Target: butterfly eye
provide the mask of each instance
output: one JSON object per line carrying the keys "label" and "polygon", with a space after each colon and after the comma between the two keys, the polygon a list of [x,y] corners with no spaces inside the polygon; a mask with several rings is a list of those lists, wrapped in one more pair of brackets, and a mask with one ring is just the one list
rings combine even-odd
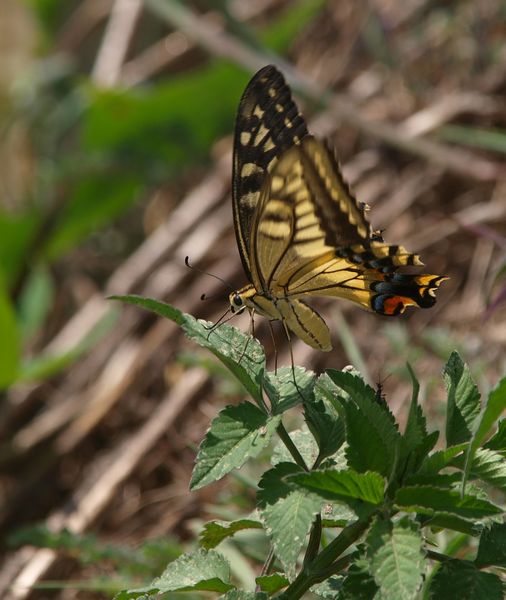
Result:
{"label": "butterfly eye", "polygon": [[234,301],[235,306],[240,307],[243,305],[243,301],[241,297],[238,293],[236,293],[233,298],[233,303]]}
{"label": "butterfly eye", "polygon": [[241,310],[239,309],[244,308],[244,305],[243,300],[239,293],[235,292],[231,297],[231,304],[232,312],[234,312],[237,310]]}

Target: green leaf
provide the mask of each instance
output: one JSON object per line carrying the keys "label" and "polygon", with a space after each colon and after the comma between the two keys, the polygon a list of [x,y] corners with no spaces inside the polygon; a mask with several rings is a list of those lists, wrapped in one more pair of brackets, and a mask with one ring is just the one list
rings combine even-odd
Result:
{"label": "green leaf", "polygon": [[506,409],[506,377],[504,377],[494,389],[489,394],[485,408],[480,419],[480,422],[473,439],[473,446],[478,447],[484,440],[497,420]]}
{"label": "green leaf", "polygon": [[336,598],[342,598],[341,593],[343,586],[344,577],[335,575],[328,578],[321,583],[315,585],[310,588],[310,592],[318,596],[327,600],[336,600]]}
{"label": "green leaf", "polygon": [[17,323],[15,311],[7,294],[0,281],[0,330],[1,334],[0,353],[0,389],[4,389],[14,382],[18,374],[21,348],[20,347],[20,334]]}
{"label": "green leaf", "polygon": [[211,330],[209,323],[196,320],[193,316],[183,313],[170,305],[156,300],[133,295],[113,296],[109,298],[136,305],[156,313],[175,322],[182,327],[188,337],[200,345],[210,350],[232,373],[242,384],[248,392],[259,404],[263,405],[262,394],[262,383],[265,367],[265,356],[262,348],[258,342],[251,336],[246,335],[235,328],[228,325],[221,325]]}
{"label": "green leaf", "polygon": [[334,407],[331,400],[338,391],[338,389],[327,374],[321,374],[314,387],[314,401],[309,401],[304,403],[304,411],[307,424],[318,444],[320,461],[336,453],[345,441],[345,430],[344,421],[340,418],[338,413]]}
{"label": "green leaf", "polygon": [[120,215],[139,198],[143,187],[141,176],[124,172],[119,176],[111,176],[111,173],[102,173],[84,178],[78,181],[68,199],[56,225],[53,229],[54,233],[48,240],[43,252],[44,256],[51,260],[56,259],[76,245],[91,233]]}
{"label": "green leaf", "polygon": [[506,419],[501,419],[498,424],[498,428],[495,434],[484,444],[484,448],[492,450],[501,451],[506,451]]}
{"label": "green leaf", "polygon": [[404,480],[404,484],[408,486],[419,485],[427,485],[442,488],[454,489],[457,484],[461,481],[461,474],[457,472],[441,474],[435,473],[430,474],[418,472],[407,476]]}
{"label": "green leaf", "polygon": [[419,470],[420,474],[434,474],[438,472],[449,465],[454,458],[456,456],[464,452],[468,445],[469,444],[463,443],[458,445],[447,448],[447,449],[435,452],[424,460]]}
{"label": "green leaf", "polygon": [[250,402],[245,402],[235,406],[226,406],[213,421],[199,449],[189,489],[195,490],[221,478],[232,470],[241,466],[250,458],[255,457],[268,445],[280,421],[280,416],[272,417],[267,415]]}
{"label": "green leaf", "polygon": [[411,451],[419,447],[427,436],[426,420],[418,401],[419,384],[412,369],[408,363],[408,371],[412,379],[413,387],[413,393],[409,412],[403,437],[405,446],[407,451]]}
{"label": "green leaf", "polygon": [[452,490],[442,489],[431,486],[407,486],[398,490],[395,496],[395,503],[397,507],[407,511],[420,513],[430,515],[441,513],[453,514],[462,518],[475,519],[500,514],[503,510],[495,505],[485,500],[480,499],[470,495],[466,495],[462,498],[460,493]]}
{"label": "green leaf", "polygon": [[220,596],[220,600],[268,600],[268,594],[261,592],[252,592],[240,590],[231,590],[224,595]]}
{"label": "green leaf", "polygon": [[297,559],[306,541],[306,537],[316,516],[321,508],[321,501],[316,495],[298,490],[291,484],[292,479],[287,477],[296,473],[300,473],[302,469],[293,463],[280,463],[263,475],[259,483],[259,491],[257,497],[258,507],[265,523],[268,535],[271,537],[276,555],[281,562],[286,572],[290,577],[294,575]]}
{"label": "green leaf", "polygon": [[378,587],[369,571],[369,566],[367,561],[362,557],[349,567],[347,574],[343,582],[340,595],[335,597],[339,600],[371,600],[377,597]]}
{"label": "green leaf", "polygon": [[476,428],[477,420],[480,410],[480,395],[467,366],[463,362],[457,352],[453,352],[444,369],[444,379],[448,394],[446,429],[446,435],[447,447],[456,445],[470,440]]}
{"label": "green leaf", "polygon": [[200,535],[200,544],[202,548],[209,549],[214,548],[223,541],[223,540],[233,536],[237,532],[247,529],[261,529],[263,528],[262,524],[258,521],[250,519],[240,519],[232,522],[225,522],[211,521],[206,523]]}
{"label": "green leaf", "polygon": [[385,483],[383,477],[379,474],[374,472],[362,473],[361,474],[351,469],[343,471],[330,470],[299,474],[290,478],[290,481],[318,495],[327,500],[344,502],[354,510],[360,510],[360,505],[365,503],[373,507],[381,504],[383,500]]}
{"label": "green leaf", "polygon": [[[289,436],[307,465],[313,465],[318,455],[318,448],[316,442],[310,432],[306,429],[290,431]],[[271,459],[271,464],[275,465],[282,462],[294,462],[294,458],[282,440],[279,440],[274,449]]]}
{"label": "green leaf", "polygon": [[337,410],[343,413],[346,425],[346,440],[348,444],[346,454],[349,466],[359,472],[375,471],[384,475],[389,478],[397,459],[401,437],[397,429],[393,415],[389,412],[387,407],[380,405],[376,400],[375,391],[360,378],[349,373],[327,369],[327,373],[334,383],[349,396],[349,400],[342,396],[333,397],[331,401]]}
{"label": "green leaf", "polygon": [[54,286],[47,267],[42,264],[32,269],[29,274],[28,279],[21,292],[19,302],[19,320],[21,333],[23,340],[28,340],[39,330],[51,309],[54,292]]}
{"label": "green leaf", "polygon": [[425,519],[421,520],[423,526],[430,526],[434,531],[439,529],[444,530],[446,529],[460,532],[470,536],[476,537],[479,536],[483,528],[482,524],[464,519],[453,515],[441,513]]}
{"label": "green leaf", "polygon": [[[469,469],[469,473],[472,478],[477,478],[485,482],[506,492],[506,461],[502,455],[491,450],[485,449],[477,449]],[[452,461],[451,465],[463,470],[465,461],[463,456],[459,456]]]}
{"label": "green leaf", "polygon": [[284,576],[278,573],[271,573],[273,574],[257,577],[255,580],[260,589],[271,594],[276,592],[286,587],[290,583],[288,579]]}
{"label": "green leaf", "polygon": [[0,283],[4,283],[7,290],[10,290],[13,284],[23,268],[27,263],[30,250],[41,217],[37,213],[35,207],[31,207],[31,209],[24,214],[13,214],[4,212],[0,205]]}
{"label": "green leaf", "polygon": [[[306,371],[303,367],[295,366],[293,372],[291,367],[283,367],[277,370],[277,374],[271,372],[267,373],[264,382],[265,390],[271,402],[273,414],[281,414],[285,411],[299,404],[305,400],[309,401],[313,396],[312,390],[314,385],[315,375],[310,371]],[[295,372],[296,385],[294,381],[294,374]]]}
{"label": "green leaf", "polygon": [[480,568],[492,565],[497,566],[506,567],[506,523],[493,523],[488,527],[484,528],[480,538],[477,556],[474,563]]}
{"label": "green leaf", "polygon": [[441,127],[438,131],[438,136],[444,140],[454,143],[506,154],[506,131],[499,129],[487,129],[462,125],[450,125],[448,124]]}
{"label": "green leaf", "polygon": [[381,596],[390,600],[408,600],[416,597],[418,591],[422,584],[425,567],[424,558],[422,551],[422,537],[418,525],[406,518],[394,523],[378,519],[372,526],[367,536],[366,542],[370,571],[380,589]]}
{"label": "green leaf", "polygon": [[443,563],[437,571],[430,584],[430,598],[434,600],[503,600],[503,596],[504,588],[500,578],[496,575],[489,573],[482,572],[475,567],[472,563],[465,561],[452,559]]}
{"label": "green leaf", "polygon": [[506,408],[506,378],[504,378],[494,390],[490,393],[485,407],[479,420],[479,423],[468,448],[467,453],[462,481],[462,491],[465,492],[465,487],[470,471],[474,462],[474,455],[497,419],[503,412]]}
{"label": "green leaf", "polygon": [[223,593],[234,588],[230,583],[230,566],[223,556],[215,551],[198,550],[192,553],[184,554],[169,564],[162,575],[154,580],[150,585],[125,592],[116,596],[117,599],[136,597],[142,594],[152,594],[179,591],[209,591]]}
{"label": "green leaf", "polygon": [[76,361],[85,354],[99,342],[113,327],[117,321],[118,311],[113,308],[105,313],[99,320],[74,347],[65,352],[56,355],[47,353],[40,354],[23,362],[20,368],[18,379],[21,381],[31,382],[44,380],[60,372]]}

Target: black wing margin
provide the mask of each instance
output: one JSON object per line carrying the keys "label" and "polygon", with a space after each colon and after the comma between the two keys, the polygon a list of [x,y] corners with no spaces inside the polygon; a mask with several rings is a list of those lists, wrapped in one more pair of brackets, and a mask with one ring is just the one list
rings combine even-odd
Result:
{"label": "black wing margin", "polygon": [[250,263],[251,239],[255,212],[264,180],[282,153],[302,140],[308,133],[306,124],[291,96],[291,92],[282,74],[273,65],[268,65],[256,73],[247,85],[240,102],[235,126],[232,187],[234,226],[241,259],[248,279],[252,280]]}

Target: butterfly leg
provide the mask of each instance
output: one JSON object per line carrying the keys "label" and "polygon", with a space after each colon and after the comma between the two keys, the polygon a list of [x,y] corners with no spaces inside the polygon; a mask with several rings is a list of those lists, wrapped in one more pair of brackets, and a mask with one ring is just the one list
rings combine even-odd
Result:
{"label": "butterfly leg", "polygon": [[275,367],[274,371],[277,375],[278,355],[277,347],[272,324],[274,322],[271,320],[269,320],[268,323],[272,341],[273,342],[274,360],[274,365]]}
{"label": "butterfly leg", "polygon": [[295,387],[303,402],[306,400],[301,390],[298,385],[296,378],[295,372],[295,368],[293,354],[292,343],[289,329],[284,319],[283,318],[282,322],[286,337],[288,342],[289,348],[290,353],[291,363],[292,376]]}
{"label": "butterfly leg", "polygon": [[[255,332],[254,329],[254,309],[249,309],[250,319],[250,324],[248,329],[248,333],[249,335],[254,337]],[[251,337],[248,337],[246,343],[238,361],[240,364],[246,352],[250,341]]]}

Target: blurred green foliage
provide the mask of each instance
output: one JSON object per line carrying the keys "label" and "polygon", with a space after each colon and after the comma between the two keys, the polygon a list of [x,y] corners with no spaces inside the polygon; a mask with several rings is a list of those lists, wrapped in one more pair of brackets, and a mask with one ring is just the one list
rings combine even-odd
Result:
{"label": "blurred green foliage", "polygon": [[[75,3],[58,0],[25,0],[38,20],[44,55],[29,73],[21,73],[15,84],[12,112],[1,122],[6,134],[21,123],[28,133],[33,170],[31,181],[27,182],[25,197],[18,199],[15,210],[0,202],[0,322],[2,333],[0,387],[5,387],[19,378],[49,375],[80,355],[89,344],[76,339],[76,350],[61,357],[36,357],[27,365],[21,361],[21,340],[28,344],[42,331],[51,310],[55,288],[52,284],[51,265],[66,256],[91,235],[121,218],[152,188],[168,181],[174,183],[191,168],[208,161],[210,148],[216,140],[232,131],[238,99],[250,74],[232,62],[215,60],[170,77],[151,82],[142,87],[107,89],[99,88],[69,59],[57,54],[55,47],[60,27],[75,9]],[[245,42],[254,40],[266,55],[285,52],[297,34],[323,6],[322,0],[294,2],[262,31],[244,28]],[[51,364],[50,368],[33,368],[33,364]],[[101,328],[102,336],[110,325]]]}

